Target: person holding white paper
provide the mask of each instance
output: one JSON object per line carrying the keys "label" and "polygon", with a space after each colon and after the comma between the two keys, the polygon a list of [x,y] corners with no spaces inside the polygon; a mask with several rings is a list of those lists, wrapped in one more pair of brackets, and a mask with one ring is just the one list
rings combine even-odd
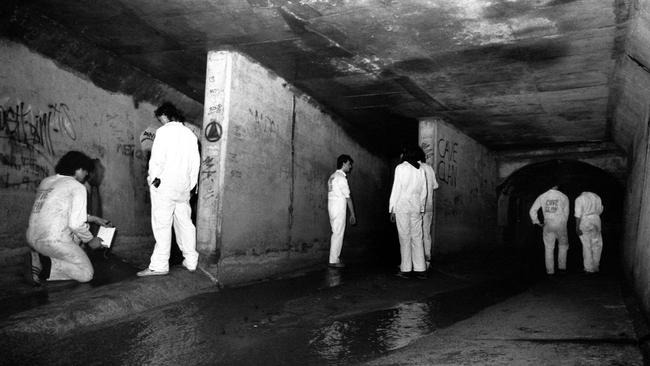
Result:
{"label": "person holding white paper", "polygon": [[[110,225],[109,221],[100,217],[87,214],[87,193],[83,183],[94,166],[92,160],[82,152],[70,151],[61,158],[54,169],[57,174],[46,178],[40,183],[30,217],[26,237],[31,250],[27,257],[26,279],[34,285],[40,285],[41,281],[72,280],[87,282],[93,278],[94,270],[88,257],[80,245],[83,241],[94,249],[101,247],[101,240],[90,233],[88,223],[92,222],[101,225]],[[51,263],[49,271],[43,269],[42,259]]]}

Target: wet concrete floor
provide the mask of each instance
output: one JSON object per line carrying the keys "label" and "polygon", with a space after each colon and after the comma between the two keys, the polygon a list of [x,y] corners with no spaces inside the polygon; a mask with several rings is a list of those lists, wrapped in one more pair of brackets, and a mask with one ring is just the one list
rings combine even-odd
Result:
{"label": "wet concrete floor", "polygon": [[64,335],[13,334],[0,342],[5,354],[1,364],[62,365],[80,364],[87,365],[170,365],[174,364],[195,365],[216,364],[233,365],[345,365],[360,362],[406,346],[420,337],[465,318],[488,306],[524,290],[529,283],[521,279],[509,280],[484,278],[480,281],[464,279],[434,271],[427,280],[397,278],[390,269],[359,266],[339,270],[330,269],[311,272],[303,276],[267,282],[200,295],[102,326],[76,330]]}
{"label": "wet concrete floor", "polygon": [[[298,276],[206,293],[115,321],[77,329],[60,335],[19,332],[0,334],[1,365],[60,365],[347,365],[361,363],[393,354],[464,319],[468,319],[482,310],[527,290],[540,281],[522,272],[496,274],[442,266],[432,272],[427,280],[404,279],[394,276],[394,268],[359,265],[341,269],[327,269],[304,273]],[[627,333],[618,340],[625,345],[634,347],[634,338]],[[401,363],[390,361],[387,365]]]}

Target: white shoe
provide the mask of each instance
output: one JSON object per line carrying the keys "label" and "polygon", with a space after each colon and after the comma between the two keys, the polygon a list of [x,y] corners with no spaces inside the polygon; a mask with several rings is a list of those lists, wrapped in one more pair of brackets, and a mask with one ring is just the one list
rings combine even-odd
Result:
{"label": "white shoe", "polygon": [[182,266],[185,268],[190,272],[195,272],[197,267],[196,265],[193,267],[188,266],[186,261],[184,260],[183,259]]}
{"label": "white shoe", "polygon": [[148,268],[147,269],[137,272],[137,276],[140,277],[155,276],[159,276],[166,275],[170,272],[166,271],[155,271]]}

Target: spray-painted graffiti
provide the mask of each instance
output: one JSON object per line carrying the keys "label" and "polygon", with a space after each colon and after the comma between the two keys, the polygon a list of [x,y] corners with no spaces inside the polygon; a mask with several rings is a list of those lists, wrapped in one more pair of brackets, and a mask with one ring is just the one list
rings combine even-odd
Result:
{"label": "spray-painted graffiti", "polygon": [[448,140],[444,138],[440,138],[437,143],[438,158],[437,169],[436,171],[438,180],[454,187],[457,185],[457,161],[456,161],[459,151],[458,143]]}
{"label": "spray-painted graffiti", "polygon": [[146,152],[136,148],[134,144],[117,144],[116,148],[116,152],[129,157],[133,157],[140,160],[147,160],[147,154]]}
{"label": "spray-painted graffiti", "polygon": [[33,190],[42,179],[52,174],[55,158],[56,144],[74,142],[77,138],[74,126],[79,122],[76,116],[65,103],[59,103],[49,104],[45,110],[38,110],[20,100],[9,104],[5,98],[0,105],[0,188],[7,188]]}
{"label": "spray-painted graffiti", "polygon": [[29,149],[32,149],[44,154],[53,155],[54,149],[52,138],[52,134],[62,134],[71,140],[76,140],[76,134],[73,125],[75,119],[73,114],[65,103],[49,104],[47,110],[35,112],[31,107],[26,105],[22,102],[18,102],[14,105],[6,106],[0,106],[0,138],[9,140],[19,144]]}

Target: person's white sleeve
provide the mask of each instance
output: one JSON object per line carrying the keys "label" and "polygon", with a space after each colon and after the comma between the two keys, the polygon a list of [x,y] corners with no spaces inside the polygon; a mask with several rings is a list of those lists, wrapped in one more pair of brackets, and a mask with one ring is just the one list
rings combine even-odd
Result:
{"label": "person's white sleeve", "polygon": [[198,177],[200,169],[200,155],[198,149],[198,143],[196,149],[194,149],[192,154],[191,157],[191,170],[190,175],[191,173],[190,180],[191,186],[193,189],[196,185],[198,181]]}
{"label": "person's white sleeve", "polygon": [[161,175],[164,166],[165,156],[167,150],[167,137],[165,133],[165,129],[161,127],[158,129],[152,145],[151,156],[149,162],[148,176],[147,179],[150,186],[153,180]]}
{"label": "person's white sleeve", "polygon": [[436,171],[432,170],[433,174],[432,175],[433,188],[434,190],[439,188],[439,185],[437,181],[435,172]]}
{"label": "person's white sleeve", "polygon": [[68,220],[68,226],[73,233],[83,242],[89,242],[93,237],[89,230],[89,226],[87,222],[88,217],[87,210],[87,193],[85,187],[79,184],[79,187],[75,187],[72,193],[72,201],[70,213]]}
{"label": "person's white sleeve", "polygon": [[568,218],[570,214],[570,202],[568,198],[568,197],[565,196],[563,202],[564,200],[563,211],[563,219],[568,219]]}
{"label": "person's white sleeve", "polygon": [[540,223],[537,215],[538,210],[541,208],[541,204],[540,195],[535,201],[531,207],[530,212],[529,210],[529,215],[533,224],[538,224]]}
{"label": "person's white sleeve", "polygon": [[581,199],[579,196],[575,201],[574,216],[575,217],[582,217],[583,209]]}
{"label": "person's white sleeve", "polygon": [[420,213],[425,213],[426,201],[428,193],[426,177],[423,170],[421,169],[420,168],[421,176],[421,180],[420,201]]}
{"label": "person's white sleeve", "polygon": [[389,201],[389,213],[393,213],[395,206],[398,201],[400,197],[399,197],[402,191],[401,185],[402,185],[401,171],[399,165],[395,170],[394,176],[394,180]]}
{"label": "person's white sleeve", "polygon": [[348,183],[346,178],[340,177],[336,177],[335,179],[335,183],[337,186],[340,192],[344,198],[350,198],[350,191]]}

